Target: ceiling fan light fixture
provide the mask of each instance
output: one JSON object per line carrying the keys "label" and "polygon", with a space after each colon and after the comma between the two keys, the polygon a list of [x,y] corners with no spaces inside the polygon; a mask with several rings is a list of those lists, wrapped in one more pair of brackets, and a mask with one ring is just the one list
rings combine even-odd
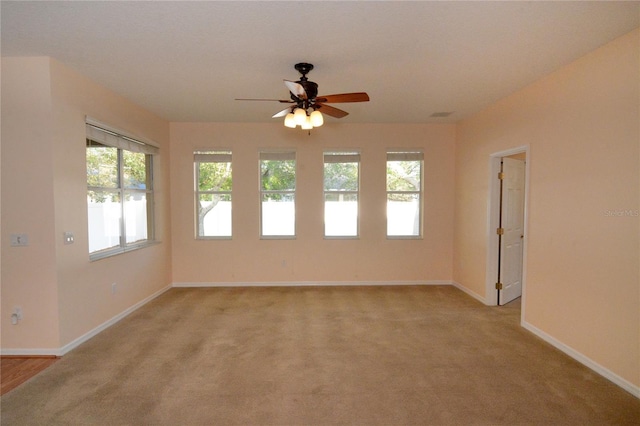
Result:
{"label": "ceiling fan light fixture", "polygon": [[[299,63],[293,67],[302,74],[298,81],[284,80],[284,84],[289,89],[289,99],[269,99],[241,98],[235,100],[256,101],[274,101],[289,105],[288,107],[273,115],[272,118],[280,118],[284,116],[284,126],[290,128],[296,128],[299,124],[302,129],[307,130],[322,126],[324,122],[324,115],[339,119],[348,116],[347,112],[329,105],[331,103],[366,102],[370,100],[368,94],[364,92],[343,93],[337,94],[318,96],[318,84],[308,79],[306,75],[313,69],[313,64]],[[322,112],[318,111],[322,107]]]}
{"label": "ceiling fan light fixture", "polygon": [[307,120],[307,114],[305,110],[301,108],[296,108],[294,112],[294,119],[296,124],[301,125]]}
{"label": "ceiling fan light fixture", "polygon": [[321,112],[317,110],[315,110],[310,114],[309,118],[311,123],[313,127],[319,127],[323,125],[324,119],[323,121],[323,116]]}
{"label": "ceiling fan light fixture", "polygon": [[284,125],[289,128],[295,128],[297,125],[296,120],[295,122],[294,114],[290,112],[285,116]]}
{"label": "ceiling fan light fixture", "polygon": [[314,127],[309,116],[306,116],[306,118],[304,122],[302,123],[301,128],[304,130],[310,130]]}

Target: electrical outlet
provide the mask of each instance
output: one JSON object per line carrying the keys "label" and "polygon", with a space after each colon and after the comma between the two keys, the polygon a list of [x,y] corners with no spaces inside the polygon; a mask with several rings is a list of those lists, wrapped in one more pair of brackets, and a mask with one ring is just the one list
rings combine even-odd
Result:
{"label": "electrical outlet", "polygon": [[116,283],[112,283],[111,286],[111,294],[114,295],[116,294],[116,287],[117,287]]}

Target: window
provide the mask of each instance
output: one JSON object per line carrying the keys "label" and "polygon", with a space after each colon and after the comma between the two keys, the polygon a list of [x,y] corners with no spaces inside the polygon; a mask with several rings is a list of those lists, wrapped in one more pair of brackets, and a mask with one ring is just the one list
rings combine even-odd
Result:
{"label": "window", "polygon": [[154,240],[153,201],[153,154],[159,153],[158,148],[88,122],[86,146],[88,222],[89,228],[89,251],[91,259],[97,259],[141,247]]}
{"label": "window", "polygon": [[358,237],[358,208],[360,155],[356,152],[324,152],[324,237]]}
{"label": "window", "polygon": [[403,237],[414,238],[422,236],[422,174],[423,152],[387,152],[387,237]]}
{"label": "window", "polygon": [[195,151],[194,156],[196,219],[196,238],[200,239],[215,238],[230,238],[232,234],[232,155],[230,151]]}
{"label": "window", "polygon": [[295,198],[296,176],[296,165],[295,152],[260,152],[260,182],[261,204],[261,217],[260,226],[261,237],[295,237]]}

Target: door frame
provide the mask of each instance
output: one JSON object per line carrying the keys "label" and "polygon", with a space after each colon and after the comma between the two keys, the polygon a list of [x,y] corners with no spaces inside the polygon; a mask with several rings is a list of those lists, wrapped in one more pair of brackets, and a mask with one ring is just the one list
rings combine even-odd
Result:
{"label": "door frame", "polygon": [[529,198],[530,154],[528,144],[491,154],[489,158],[489,183],[488,187],[486,251],[486,276],[485,305],[496,306],[498,301],[496,286],[498,274],[498,261],[499,241],[496,230],[499,226],[500,214],[500,182],[497,176],[501,169],[501,159],[515,154],[525,154],[524,227],[522,278],[521,321],[524,320],[526,292],[527,270],[528,222]]}

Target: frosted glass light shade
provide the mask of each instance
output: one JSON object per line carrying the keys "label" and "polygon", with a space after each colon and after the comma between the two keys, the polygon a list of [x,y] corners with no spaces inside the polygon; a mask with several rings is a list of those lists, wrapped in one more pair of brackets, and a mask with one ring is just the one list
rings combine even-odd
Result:
{"label": "frosted glass light shade", "polygon": [[288,113],[285,117],[284,124],[286,127],[291,128],[295,128],[297,124],[296,123],[293,113]]}
{"label": "frosted glass light shade", "polygon": [[307,117],[306,112],[304,109],[300,108],[296,108],[294,112],[294,117],[296,124],[301,125],[306,121]]}
{"label": "frosted glass light shade", "polygon": [[310,118],[311,124],[315,127],[319,127],[323,125],[323,116],[321,112],[317,110],[316,110],[311,113]]}
{"label": "frosted glass light shade", "polygon": [[305,130],[309,130],[313,128],[314,126],[312,125],[310,117],[306,117],[305,121],[304,122],[301,126],[301,128]]}

